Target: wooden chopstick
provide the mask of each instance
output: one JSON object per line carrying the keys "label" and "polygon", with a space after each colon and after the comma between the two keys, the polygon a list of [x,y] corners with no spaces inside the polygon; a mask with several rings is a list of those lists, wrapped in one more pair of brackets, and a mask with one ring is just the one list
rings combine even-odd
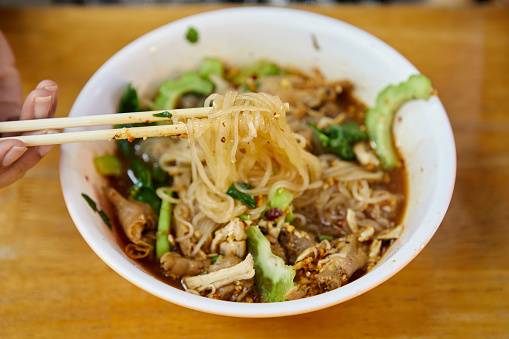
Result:
{"label": "wooden chopstick", "polygon": [[165,112],[169,112],[173,116],[177,116],[183,118],[196,118],[207,117],[211,110],[210,106],[201,108],[195,108],[171,110],[111,114],[90,116],[27,120],[16,121],[0,122],[0,133],[23,132],[41,130],[45,134],[39,134],[8,137],[0,138],[0,141],[4,140],[15,139],[23,142],[28,146],[53,145],[66,143],[111,140],[167,136],[184,134],[187,132],[185,126],[181,124],[173,125],[162,125],[124,128],[56,133],[48,133],[47,129],[62,129],[66,128],[121,124],[144,123],[162,121],[168,121],[172,118],[167,114],[159,117],[155,115]]}
{"label": "wooden chopstick", "polygon": [[181,135],[187,133],[185,124],[177,124],[175,125],[164,125],[124,128],[73,132],[30,135],[10,137],[0,138],[0,141],[3,140],[15,139],[23,142],[28,146],[54,145],[67,143],[82,142],[110,140],[127,139],[131,141],[137,138],[171,136]]}
{"label": "wooden chopstick", "polygon": [[175,116],[186,118],[195,118],[206,117],[211,111],[211,107],[203,107],[201,108],[194,108],[170,110],[123,113],[90,116],[76,117],[70,117],[43,119],[25,120],[0,122],[0,133],[21,132],[51,129],[60,129],[76,127],[85,127],[105,125],[139,123],[143,123],[172,120],[168,117],[158,117],[153,115],[168,112]]}

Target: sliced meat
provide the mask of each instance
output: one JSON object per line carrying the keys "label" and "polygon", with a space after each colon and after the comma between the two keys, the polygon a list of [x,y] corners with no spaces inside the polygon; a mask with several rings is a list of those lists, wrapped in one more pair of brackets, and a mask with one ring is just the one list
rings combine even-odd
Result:
{"label": "sliced meat", "polygon": [[208,274],[191,277],[184,277],[184,283],[187,289],[194,290],[200,292],[210,288],[217,289],[233,282],[251,278],[255,275],[254,262],[252,255],[248,254],[245,260],[238,264],[232,267],[222,269]]}
{"label": "sliced meat", "polygon": [[248,300],[246,299],[253,294],[254,288],[254,284],[253,279],[247,279],[249,280],[244,280],[226,285],[219,288],[216,292],[213,297],[217,299],[238,302],[244,302]]}
{"label": "sliced meat", "polygon": [[211,250],[213,253],[217,253],[219,249],[219,253],[227,255],[235,255],[241,258],[245,256],[246,250],[246,246],[245,241],[246,237],[245,230],[245,224],[238,218],[234,218],[224,227],[215,232],[214,238],[211,244]]}
{"label": "sliced meat", "polygon": [[233,295],[233,294],[235,291],[235,284],[233,283],[231,283],[220,287],[216,292],[214,295],[214,298],[222,300],[230,300]]}
{"label": "sliced meat", "polygon": [[242,261],[243,260],[234,255],[219,255],[219,256],[215,263],[211,265],[208,266],[207,270],[209,273],[217,271],[221,269],[231,267],[236,265]]}
{"label": "sliced meat", "polygon": [[244,256],[246,252],[246,243],[243,239],[242,241],[237,241],[225,242],[221,243],[220,248],[219,246],[220,251],[219,252],[226,255],[232,255],[236,256],[240,258]]}
{"label": "sliced meat", "polygon": [[279,236],[279,240],[285,250],[289,264],[293,264],[298,256],[306,249],[310,247],[315,246],[316,242],[308,233],[295,229],[289,232],[288,228],[282,228]]}
{"label": "sliced meat", "polygon": [[307,294],[309,289],[310,289],[309,286],[303,285],[296,285],[289,290],[286,295],[287,300],[295,300],[300,299],[306,297]]}
{"label": "sliced meat", "polygon": [[296,88],[305,83],[305,79],[299,76],[287,76],[283,77],[274,75],[275,76],[268,76],[262,77],[257,80],[260,84],[258,88],[258,92],[274,93],[278,93],[278,95],[283,102],[287,102],[291,106],[298,106],[301,102],[303,96],[312,97],[314,89],[300,89]]}
{"label": "sliced meat", "polygon": [[180,278],[186,276],[193,276],[198,274],[204,269],[205,265],[202,261],[191,259],[185,258],[174,252],[167,252],[160,258],[161,267],[166,274],[175,277]]}
{"label": "sliced meat", "polygon": [[342,92],[345,87],[351,90],[351,84],[345,81],[341,81],[332,83],[326,83],[322,80],[316,81],[297,75],[291,75],[287,76],[266,76],[257,80],[260,84],[258,88],[258,92],[277,93],[283,102],[288,102],[291,107],[317,109],[318,107],[327,108],[324,110],[320,109],[326,116],[334,117],[339,114],[342,110],[338,105],[337,98]]}
{"label": "sliced meat", "polygon": [[273,254],[278,256],[284,260],[287,265],[288,261],[285,250],[282,245],[281,245],[277,239],[270,235],[265,235],[265,236],[269,241],[271,246],[271,250]]}
{"label": "sliced meat", "polygon": [[368,263],[368,256],[358,245],[355,235],[352,234],[347,237],[347,241],[341,249],[339,253],[333,254],[326,258],[327,262],[321,271],[316,276],[318,283],[326,287],[327,290],[333,290],[340,287],[347,282],[354,272],[362,268]]}
{"label": "sliced meat", "polygon": [[155,230],[155,217],[151,207],[147,204],[140,202],[128,200],[122,196],[119,192],[112,188],[107,188],[106,193],[107,197],[115,207],[119,221],[127,237],[132,242],[126,246],[125,251],[128,256],[134,259],[146,257],[152,253],[154,247],[150,238],[146,236],[147,231]]}
{"label": "sliced meat", "polygon": [[237,294],[235,292],[231,299],[232,301],[241,302],[245,302],[248,297],[253,294],[254,290],[254,283],[253,279],[248,279],[250,280],[245,280],[241,281],[242,284],[240,289],[236,290]]}

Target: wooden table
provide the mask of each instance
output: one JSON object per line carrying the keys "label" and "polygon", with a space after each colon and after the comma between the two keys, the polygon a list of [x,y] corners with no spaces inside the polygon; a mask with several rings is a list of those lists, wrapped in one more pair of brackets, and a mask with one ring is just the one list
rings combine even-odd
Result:
{"label": "wooden table", "polygon": [[[0,191],[0,337],[47,337],[108,337],[253,338],[372,338],[443,337],[478,338],[509,337],[509,9],[492,7],[444,9],[410,6],[378,7],[303,7],[349,22],[381,38],[401,52],[432,80],[449,114],[457,141],[458,167],[456,188],[449,211],[434,238],[418,257],[402,271],[381,286],[350,301],[318,312],[290,317],[271,319],[241,319],[205,314],[177,306],[159,299],[129,283],[105,265],[90,249],[75,228],[64,203],[59,183],[57,147],[18,183]],[[97,68],[119,49],[137,37],[167,22],[219,6],[137,8],[100,7],[84,8],[77,7],[0,9],[0,26],[11,43],[16,55],[26,94],[43,78],[55,79],[61,87],[58,115],[65,116],[82,87]]]}

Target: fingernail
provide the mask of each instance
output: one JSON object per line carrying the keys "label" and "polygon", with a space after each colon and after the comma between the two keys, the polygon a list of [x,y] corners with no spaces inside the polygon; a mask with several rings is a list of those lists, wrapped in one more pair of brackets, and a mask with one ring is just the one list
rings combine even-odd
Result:
{"label": "fingernail", "polygon": [[55,94],[57,89],[58,89],[58,86],[54,85],[56,86],[47,86],[43,88],[47,90],[50,92],[51,92],[52,97],[51,101],[51,105],[53,105],[55,99],[55,95],[53,94]]}
{"label": "fingernail", "polygon": [[55,146],[53,145],[45,145],[43,146],[39,146],[38,149],[38,153],[39,153],[41,157],[43,157]]}
{"label": "fingernail", "polygon": [[16,146],[12,146],[6,154],[2,160],[2,165],[3,167],[7,167],[9,166],[18,159],[26,152],[27,148],[25,147]]}
{"label": "fingernail", "polygon": [[51,105],[52,95],[45,97],[36,97],[34,101],[34,114],[36,119],[43,118],[47,117],[48,116]]}
{"label": "fingernail", "polygon": [[[39,146],[38,149],[38,153],[39,153],[41,157],[43,157],[55,146],[53,145],[45,145],[43,146]],[[54,134],[61,133],[61,131],[59,130],[49,129],[42,131],[42,134]]]}
{"label": "fingernail", "polygon": [[47,86],[43,88],[51,92],[55,92],[58,87],[59,86]]}

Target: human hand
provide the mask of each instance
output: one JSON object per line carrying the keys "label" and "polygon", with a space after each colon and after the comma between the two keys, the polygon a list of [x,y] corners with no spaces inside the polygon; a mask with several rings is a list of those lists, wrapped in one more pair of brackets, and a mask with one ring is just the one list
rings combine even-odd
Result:
{"label": "human hand", "polygon": [[[57,84],[51,80],[45,80],[39,83],[36,87],[27,97],[23,102],[23,97],[20,77],[14,63],[15,60],[14,55],[5,37],[0,30],[0,121],[22,120],[48,118],[54,116],[57,104],[58,92]],[[24,143],[18,140],[5,140],[0,142],[0,188],[4,187],[22,178],[26,172],[36,164],[54,145],[45,146],[27,147]],[[21,135],[34,134],[34,132],[28,132]],[[4,136],[11,136],[14,134],[9,134]]]}

